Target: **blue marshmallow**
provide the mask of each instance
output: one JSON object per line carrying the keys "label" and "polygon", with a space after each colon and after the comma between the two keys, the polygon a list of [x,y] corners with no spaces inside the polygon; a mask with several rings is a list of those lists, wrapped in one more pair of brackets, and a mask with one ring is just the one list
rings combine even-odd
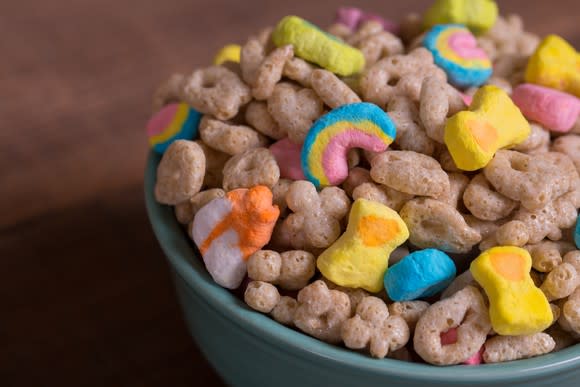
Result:
{"label": "blue marshmallow", "polygon": [[580,214],[577,220],[575,229],[574,236],[575,243],[577,248],[580,249]]}
{"label": "blue marshmallow", "polygon": [[385,274],[384,281],[385,288],[390,299],[394,301],[408,301],[437,294],[449,285],[455,277],[456,273],[456,268],[452,259],[442,251],[434,249],[426,249],[424,250],[416,251],[406,256],[399,262],[388,269]]}

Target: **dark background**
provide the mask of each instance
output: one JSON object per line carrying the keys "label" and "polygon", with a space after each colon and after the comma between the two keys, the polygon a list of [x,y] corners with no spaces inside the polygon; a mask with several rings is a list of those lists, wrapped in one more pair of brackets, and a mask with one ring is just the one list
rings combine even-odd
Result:
{"label": "dark background", "polygon": [[[197,0],[148,1],[142,0],[0,0],[0,386],[223,386],[187,334],[175,298],[166,263],[149,226],[144,207],[142,178],[147,148],[143,127],[149,116],[152,92],[159,82],[175,71],[187,72],[210,63],[215,52],[226,43],[235,42],[293,12],[323,26],[331,23],[335,8],[347,2],[306,0],[282,1],[250,0],[241,1]],[[524,16],[527,29],[543,35],[555,31],[580,48],[580,0],[526,1],[499,1],[503,13],[518,12]],[[380,1],[356,1],[356,5],[395,19],[412,10],[423,10],[431,1]]]}

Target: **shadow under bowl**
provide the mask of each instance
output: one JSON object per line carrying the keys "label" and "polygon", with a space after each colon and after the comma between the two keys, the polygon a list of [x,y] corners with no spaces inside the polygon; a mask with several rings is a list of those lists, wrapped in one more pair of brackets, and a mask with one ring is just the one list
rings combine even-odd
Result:
{"label": "shadow under bowl", "polygon": [[172,208],[155,202],[153,191],[160,156],[150,153],[145,174],[145,196],[148,215],[154,231],[171,267],[178,296],[189,331],[206,357],[227,384],[237,387],[312,387],[331,386],[335,387],[358,386],[372,387],[427,386],[518,386],[535,387],[552,385],[560,387],[575,387],[580,385],[580,345],[576,345],[557,352],[534,358],[498,364],[439,367],[390,359],[374,359],[365,355],[325,343],[284,326],[266,316],[251,310],[231,292],[215,284],[207,272],[198,253],[190,244],[186,235],[176,220]]}

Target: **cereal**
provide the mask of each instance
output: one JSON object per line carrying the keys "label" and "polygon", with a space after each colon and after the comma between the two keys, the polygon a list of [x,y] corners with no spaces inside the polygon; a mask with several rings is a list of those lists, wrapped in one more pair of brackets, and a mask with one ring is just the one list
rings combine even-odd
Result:
{"label": "cereal", "polygon": [[306,181],[296,181],[291,184],[286,195],[286,201],[289,207],[293,212],[283,222],[281,232],[287,235],[292,247],[299,249],[325,248],[329,246],[340,236],[341,228],[339,222],[348,212],[350,201],[343,191],[335,187],[324,188],[327,190],[331,189],[336,196],[332,208],[322,201],[324,189],[319,195],[314,185]]}
{"label": "cereal", "polygon": [[358,147],[375,152],[380,152],[385,150],[395,137],[396,131],[395,127],[388,115],[375,105],[368,103],[354,103],[334,109],[318,119],[308,133],[303,146],[301,156],[302,168],[307,179],[318,187],[322,186],[335,185],[342,183],[348,177],[347,151],[351,148]]}
{"label": "cereal", "polygon": [[[475,287],[467,286],[450,297],[432,304],[419,319],[416,326],[413,341],[415,351],[428,363],[439,365],[447,365],[463,363],[475,354],[482,347],[491,328],[486,305],[480,293]],[[451,328],[457,328],[457,340],[454,344],[443,345],[441,341],[441,333],[445,332]]]}
{"label": "cereal", "polygon": [[272,95],[268,100],[268,111],[281,128],[288,136],[290,140],[298,144],[303,143],[307,133],[313,123],[323,113],[323,102],[312,89],[304,88],[300,88],[289,83],[282,82],[277,84]]}
{"label": "cereal", "polygon": [[477,41],[474,36],[466,27],[455,24],[438,24],[431,29],[425,36],[423,44],[433,55],[435,63],[445,71],[450,83],[457,87],[464,88],[475,86],[480,86],[488,80],[492,73],[492,64],[485,52],[481,48],[477,47]]}
{"label": "cereal", "polygon": [[364,56],[367,69],[380,59],[387,56],[404,54],[404,47],[400,39],[391,33],[383,30],[383,27],[379,21],[374,20],[370,20],[361,24],[357,32],[347,38],[348,43],[360,49]]}
{"label": "cereal", "polygon": [[441,300],[449,297],[468,286],[480,287],[479,286],[473,277],[470,270],[466,270],[466,271],[456,277],[447,288],[443,291],[441,295]]}
{"label": "cereal", "polygon": [[391,209],[379,203],[357,198],[351,209],[347,228],[345,233],[333,244],[318,257],[317,266],[323,275],[331,281],[341,286],[366,289],[371,292],[379,292],[383,287],[383,277],[388,265],[388,258],[391,252],[408,238],[409,234],[407,228],[397,213]]}
{"label": "cereal", "polygon": [[489,85],[481,88],[476,93],[468,111],[459,112],[449,119],[445,127],[444,140],[457,166],[463,170],[471,171],[479,169],[487,165],[499,149],[516,145],[524,141],[530,133],[530,127],[528,123],[506,93],[497,87]]}
{"label": "cereal", "polygon": [[561,315],[558,322],[563,329],[572,333],[575,338],[580,337],[580,287],[577,287],[574,291],[563,304]]}
{"label": "cereal", "polygon": [[409,328],[411,334],[414,332],[417,322],[421,316],[427,309],[430,305],[429,302],[416,300],[417,301],[409,301],[395,302],[388,305],[389,314],[392,316],[399,316],[403,318],[407,324]]}
{"label": "cereal", "polygon": [[529,274],[532,262],[530,255],[526,250],[516,247],[505,247],[501,246],[486,250],[471,263],[470,270],[474,278],[484,289],[489,299],[490,307],[490,318],[494,331],[501,335],[528,335],[540,332],[547,328],[551,324],[553,317],[549,303],[542,291],[535,286]]}
{"label": "cereal", "polygon": [[389,102],[387,106],[387,112],[395,124],[397,129],[397,134],[395,142],[401,150],[406,150],[424,154],[430,157],[435,151],[436,144],[434,140],[429,137],[422,125],[418,109],[410,98],[403,96],[395,96]]}
{"label": "cereal", "polygon": [[149,138],[149,143],[152,149],[162,155],[172,142],[178,139],[190,140],[197,137],[199,123],[202,115],[183,102],[178,104],[170,104],[165,106],[148,120],[146,131]]}
{"label": "cereal", "polygon": [[434,76],[443,81],[447,79],[444,72],[433,63],[433,58],[430,52],[424,48],[418,48],[405,55],[395,55],[381,59],[362,74],[360,81],[361,92],[364,100],[384,107],[393,97],[398,95],[407,96],[414,101],[418,101],[420,96],[422,81],[429,76]]}
{"label": "cereal", "polygon": [[294,314],[294,323],[297,328],[319,339],[329,343],[337,343],[341,341],[341,331],[343,323],[349,318],[351,310],[349,297],[344,293],[337,290],[329,290],[323,281],[318,280],[307,286],[300,291],[297,298],[298,305]]}
{"label": "cereal", "polygon": [[572,95],[542,86],[530,84],[521,84],[514,89],[511,96],[514,102],[528,119],[536,121],[543,125],[547,129],[558,132],[566,132],[570,131],[578,118],[580,111],[580,99]]}
{"label": "cereal", "polygon": [[227,62],[239,63],[240,61],[241,51],[242,47],[237,44],[228,44],[219,50],[214,58],[213,65],[220,65]]}
{"label": "cereal", "polygon": [[413,195],[437,198],[450,194],[450,184],[448,175],[442,170],[438,162],[434,159],[423,154],[410,151],[388,151],[380,154],[372,159],[370,173],[373,180],[377,182],[388,186],[396,190]]}
{"label": "cereal", "polygon": [[570,264],[574,267],[577,273],[580,274],[580,250],[573,250],[564,254],[564,256],[562,262]]}
{"label": "cereal", "polygon": [[202,140],[197,140],[196,142],[201,148],[205,156],[206,162],[206,167],[203,186],[207,188],[221,188],[222,186],[223,175],[222,171],[225,164],[231,156],[227,154],[214,149],[208,146]]}
{"label": "cereal", "polygon": [[497,4],[492,0],[437,0],[427,11],[424,16],[424,25],[430,27],[439,24],[443,24],[452,23],[465,25],[476,34],[480,34],[490,29],[495,23],[498,13]]}
{"label": "cereal", "polygon": [[415,196],[404,193],[384,185],[378,185],[369,181],[368,183],[363,183],[357,186],[352,193],[353,201],[360,198],[381,203],[391,208],[396,211],[399,211],[405,203],[413,198]]}
{"label": "cereal", "polygon": [[280,254],[274,251],[268,250],[260,250],[249,256],[247,264],[248,274],[249,278],[278,285],[283,289],[290,290],[299,290],[306,286],[315,273],[315,257],[309,252],[298,250],[287,251]]}
{"label": "cereal", "polygon": [[321,69],[317,69],[312,72],[310,81],[312,88],[324,102],[328,106],[333,109],[343,105],[361,102],[360,98],[342,81],[334,74],[326,70]]}
{"label": "cereal", "polygon": [[534,334],[518,336],[497,336],[490,339],[485,343],[485,350],[483,354],[483,358],[486,363],[495,363],[528,358],[548,353],[552,351],[555,346],[555,342],[549,334],[539,332]]}
{"label": "cereal", "polygon": [[164,204],[175,205],[181,203],[190,198],[201,189],[205,171],[205,156],[200,146],[194,142],[185,140],[177,140],[172,143],[163,155],[161,160],[157,169],[157,179],[154,191],[155,199],[159,202]]}
{"label": "cereal", "polygon": [[364,67],[364,57],[360,51],[342,42],[330,35],[324,32],[308,22],[296,16],[287,16],[279,22],[272,34],[272,40],[278,47],[289,44],[293,45],[296,56],[311,62],[315,63],[328,70],[339,75],[346,76],[360,72]]}
{"label": "cereal", "polygon": [[367,21],[376,21],[381,27],[381,29],[395,33],[398,29],[397,24],[389,20],[387,20],[376,14],[365,12],[355,7],[339,7],[336,12],[335,23],[338,23],[348,27],[351,31],[361,24]]}
{"label": "cereal", "polygon": [[550,139],[550,132],[544,129],[543,127],[536,123],[530,123],[531,132],[527,139],[521,143],[512,148],[513,150],[529,154],[549,151]]}
{"label": "cereal", "polygon": [[432,139],[440,143],[444,143],[444,134],[445,124],[448,117],[453,115],[466,108],[459,92],[437,77],[426,77],[423,81],[420,98],[420,118],[425,128],[426,134]]}
{"label": "cereal", "polygon": [[363,183],[372,182],[369,170],[361,167],[355,167],[350,170],[347,179],[343,182],[342,187],[348,195],[352,197],[354,189]]}
{"label": "cereal", "polygon": [[438,293],[448,286],[454,278],[456,273],[455,265],[453,261],[447,254],[435,249],[426,249],[413,252],[397,263],[391,266],[386,272],[384,278],[384,285],[390,299],[394,301],[409,301],[432,296]]}
{"label": "cereal", "polygon": [[294,317],[298,304],[294,298],[286,296],[281,296],[280,299],[276,305],[271,311],[270,314],[274,320],[282,324],[290,326],[294,325]]}
{"label": "cereal", "polygon": [[248,284],[244,294],[244,300],[248,306],[257,311],[264,313],[270,313],[278,303],[280,299],[280,295],[276,287],[266,282],[258,281],[253,281]]}
{"label": "cereal", "polygon": [[447,195],[443,196],[437,199],[455,208],[459,208],[463,209],[463,196],[466,189],[469,183],[469,177],[466,176],[460,173],[450,173],[448,174],[450,185],[450,190]]}
{"label": "cereal", "polygon": [[256,186],[249,189],[238,189],[227,193],[225,197],[215,199],[198,211],[190,229],[190,234],[197,246],[203,258],[206,267],[216,283],[226,288],[235,289],[240,285],[246,273],[246,261],[250,255],[261,248],[269,241],[275,222],[279,215],[279,209],[272,205],[272,193],[266,186]]}
{"label": "cereal", "polygon": [[153,99],[152,108],[153,112],[157,112],[164,106],[171,103],[178,103],[183,101],[183,89],[186,77],[182,74],[178,73],[174,73],[157,88],[154,94]]}
{"label": "cereal", "polygon": [[504,246],[513,246],[522,247],[528,242],[530,237],[528,229],[525,223],[516,220],[512,220],[504,224],[498,228],[495,234],[495,237],[497,241],[497,245]]}
{"label": "cereal", "polygon": [[442,202],[427,198],[419,198],[408,201],[400,211],[400,215],[405,222],[410,232],[409,241],[414,245],[420,248],[436,248],[446,252],[457,253],[466,253],[472,250],[474,245],[480,242],[481,236],[479,232],[469,226],[459,212],[454,208]]}
{"label": "cereal", "polygon": [[199,192],[193,195],[190,199],[176,205],[175,208],[175,214],[178,221],[182,224],[189,224],[193,219],[195,214],[204,206],[216,198],[221,198],[225,196],[225,191],[219,188],[215,188]]}
{"label": "cereal", "polygon": [[247,105],[245,112],[245,119],[249,125],[251,125],[255,130],[264,135],[277,140],[283,139],[287,135],[285,131],[281,129],[268,110],[268,106],[265,102],[253,101]]}
{"label": "cereal", "polygon": [[371,355],[376,358],[384,358],[390,352],[400,349],[406,344],[409,339],[410,333],[409,328],[403,318],[399,316],[389,316],[389,312],[387,307],[381,299],[374,297],[365,297],[358,306],[356,310],[356,315],[348,320],[342,325],[341,336],[346,346],[353,349],[362,349],[367,348]]}
{"label": "cereal", "polygon": [[261,185],[271,188],[277,183],[280,177],[280,171],[273,155],[267,148],[253,148],[234,156],[228,160],[223,169],[223,187],[227,192],[237,188],[250,188],[254,186]]}
{"label": "cereal", "polygon": [[580,283],[580,275],[576,270],[574,266],[568,263],[562,263],[553,269],[553,270],[549,272],[540,288],[544,293],[549,301],[561,299],[569,296],[576,288]]}
{"label": "cereal", "polygon": [[201,121],[199,129],[201,138],[207,145],[216,150],[231,155],[236,155],[253,148],[256,148],[267,144],[267,140],[264,136],[247,126],[241,125],[234,125],[218,120],[212,118],[208,116],[204,116]]}
{"label": "cereal", "polygon": [[576,168],[580,175],[580,136],[576,135],[566,135],[555,139],[552,145],[552,150],[556,152],[564,153],[573,161]]}
{"label": "cereal", "polygon": [[295,57],[286,61],[283,71],[283,76],[288,78],[297,82],[304,87],[311,88],[311,76],[315,66],[299,58]]}
{"label": "cereal", "polygon": [[560,90],[574,95],[580,98],[580,71],[577,65],[578,52],[570,44],[560,37],[556,35],[549,35],[541,42],[534,53],[529,60],[526,68],[525,77],[526,82],[540,85]]}
{"label": "cereal", "polygon": [[[457,328],[451,328],[445,332],[442,332],[440,335],[441,344],[446,345],[455,344],[457,341]],[[482,348],[469,358],[461,363],[467,365],[477,365],[482,363],[482,355],[484,348],[483,346]]]}
{"label": "cereal", "polygon": [[509,215],[517,207],[517,202],[505,196],[494,190],[482,173],[480,173],[473,178],[467,187],[463,196],[463,200],[465,205],[470,212],[479,219],[493,221],[499,220]]}
{"label": "cereal", "polygon": [[195,109],[204,114],[210,114],[221,120],[226,120],[234,117],[238,112],[240,107],[248,103],[251,99],[251,95],[250,90],[235,73],[222,66],[214,66],[204,69],[194,71],[184,82],[183,95],[184,101],[188,103]]}
{"label": "cereal", "polygon": [[543,241],[539,243],[527,245],[525,247],[531,255],[532,259],[532,266],[535,270],[546,273],[551,271],[563,262],[562,256],[575,248],[566,244],[549,241]]}
{"label": "cereal", "polygon": [[571,181],[557,165],[548,156],[538,155],[534,157],[513,151],[499,150],[483,171],[486,178],[498,192],[511,199],[521,202],[522,206],[530,210],[540,209],[562,195],[569,191]]}

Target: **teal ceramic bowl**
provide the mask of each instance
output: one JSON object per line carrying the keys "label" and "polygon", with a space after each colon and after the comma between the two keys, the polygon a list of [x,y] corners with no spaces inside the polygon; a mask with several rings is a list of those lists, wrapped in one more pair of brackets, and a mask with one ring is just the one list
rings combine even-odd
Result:
{"label": "teal ceramic bowl", "polygon": [[371,387],[428,386],[541,386],[576,387],[580,385],[580,344],[555,353],[535,358],[494,365],[439,367],[387,359],[377,360],[361,354],[324,343],[281,325],[267,317],[250,309],[230,292],[213,283],[200,258],[189,243],[187,237],[175,219],[171,208],[156,203],[153,194],[156,170],[160,157],[150,154],[145,177],[145,192],[148,214],[155,233],[172,269],[177,292],[189,330],[201,350],[228,385],[239,387],[318,387],[331,386],[335,387],[360,386]]}

